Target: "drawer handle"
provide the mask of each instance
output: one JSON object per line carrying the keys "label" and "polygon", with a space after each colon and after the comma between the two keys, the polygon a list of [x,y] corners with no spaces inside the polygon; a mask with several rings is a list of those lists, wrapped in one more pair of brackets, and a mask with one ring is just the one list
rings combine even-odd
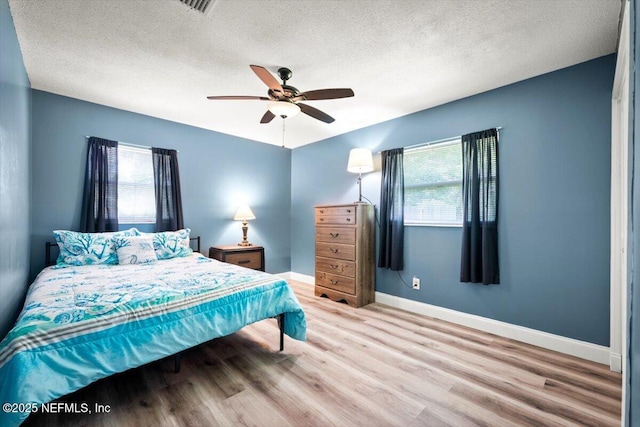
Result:
{"label": "drawer handle", "polygon": [[347,213],[351,213],[351,209],[347,209]]}
{"label": "drawer handle", "polygon": [[339,281],[337,280],[330,280],[331,284],[336,285],[337,285]]}
{"label": "drawer handle", "polygon": [[337,249],[329,248],[332,253],[337,254],[339,252],[339,248]]}
{"label": "drawer handle", "polygon": [[331,264],[331,266],[330,264],[331,268],[336,269],[340,266],[338,265]]}
{"label": "drawer handle", "polygon": [[334,233],[330,232],[329,235],[330,233],[331,237],[336,238],[339,236],[339,233]]}
{"label": "drawer handle", "polygon": [[319,218],[320,221],[324,221],[324,218]]}
{"label": "drawer handle", "polygon": [[238,264],[246,264],[250,263],[250,260],[240,260],[239,259]]}
{"label": "drawer handle", "polygon": [[319,210],[320,213],[324,213],[324,210]]}
{"label": "drawer handle", "polygon": [[349,222],[350,222],[351,218],[346,218],[346,221]]}

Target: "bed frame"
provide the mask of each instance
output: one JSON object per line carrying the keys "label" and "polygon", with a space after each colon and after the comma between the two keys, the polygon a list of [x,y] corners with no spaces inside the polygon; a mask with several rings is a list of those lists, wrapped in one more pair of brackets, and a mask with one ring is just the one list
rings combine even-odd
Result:
{"label": "bed frame", "polygon": [[[59,249],[57,242],[45,242],[45,266],[50,266],[55,264],[55,259],[52,255],[52,247]],[[276,315],[279,329],[279,351],[284,351],[284,313]],[[179,352],[174,355],[174,367],[175,373],[179,373],[181,368],[182,352]],[[196,237],[190,237],[190,245],[195,241],[195,248],[191,248],[197,252],[201,252],[201,240],[200,235]]]}

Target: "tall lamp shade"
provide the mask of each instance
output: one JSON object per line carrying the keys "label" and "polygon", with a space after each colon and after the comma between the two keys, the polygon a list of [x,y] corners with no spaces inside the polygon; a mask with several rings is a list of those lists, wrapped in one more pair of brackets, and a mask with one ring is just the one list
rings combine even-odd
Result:
{"label": "tall lamp shade", "polygon": [[372,153],[369,149],[363,148],[355,148],[350,151],[347,168],[348,172],[357,173],[366,173],[370,172],[374,170]]}
{"label": "tall lamp shade", "polygon": [[347,171],[353,173],[358,173],[359,201],[362,202],[361,177],[362,173],[367,173],[374,170],[372,153],[369,149],[363,148],[355,148],[350,151],[348,162]]}
{"label": "tall lamp shade", "polygon": [[248,220],[252,220],[256,218],[254,214],[248,206],[241,206],[238,210],[233,219],[238,221],[242,221],[243,238],[242,242],[238,243],[238,246],[253,246],[247,239],[248,226],[247,223]]}

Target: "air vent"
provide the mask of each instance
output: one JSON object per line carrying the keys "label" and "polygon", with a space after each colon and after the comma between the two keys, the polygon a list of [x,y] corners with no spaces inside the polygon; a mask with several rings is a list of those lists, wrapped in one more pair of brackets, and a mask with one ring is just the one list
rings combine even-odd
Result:
{"label": "air vent", "polygon": [[178,0],[181,2],[192,9],[204,14],[207,10],[215,1],[216,0]]}

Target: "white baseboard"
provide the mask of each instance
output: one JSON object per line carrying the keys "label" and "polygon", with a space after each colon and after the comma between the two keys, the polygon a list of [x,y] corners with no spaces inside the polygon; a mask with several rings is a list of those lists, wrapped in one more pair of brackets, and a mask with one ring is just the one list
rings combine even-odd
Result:
{"label": "white baseboard", "polygon": [[304,275],[299,273],[291,272],[287,272],[285,273],[280,273],[281,277],[283,277],[288,280],[289,279],[294,280],[308,284],[313,285],[315,284],[315,278],[314,276]]}
{"label": "white baseboard", "polygon": [[613,363],[613,357],[610,353],[609,347],[594,344],[528,328],[478,316],[407,299],[379,292],[375,292],[375,302],[412,312],[436,318],[515,340],[603,364],[608,365]]}
{"label": "white baseboard", "polygon": [[[387,305],[414,313],[432,317],[518,341],[592,361],[610,366],[612,371],[621,372],[621,356],[610,352],[609,347],[594,344],[537,330],[462,312],[387,294],[375,291],[375,302]],[[313,285],[315,281],[315,277],[293,272],[286,272],[277,274],[286,279],[290,279]]]}
{"label": "white baseboard", "polygon": [[620,373],[622,372],[622,355],[620,354],[615,353],[611,352],[610,355],[610,361],[609,363],[611,371],[617,372]]}

